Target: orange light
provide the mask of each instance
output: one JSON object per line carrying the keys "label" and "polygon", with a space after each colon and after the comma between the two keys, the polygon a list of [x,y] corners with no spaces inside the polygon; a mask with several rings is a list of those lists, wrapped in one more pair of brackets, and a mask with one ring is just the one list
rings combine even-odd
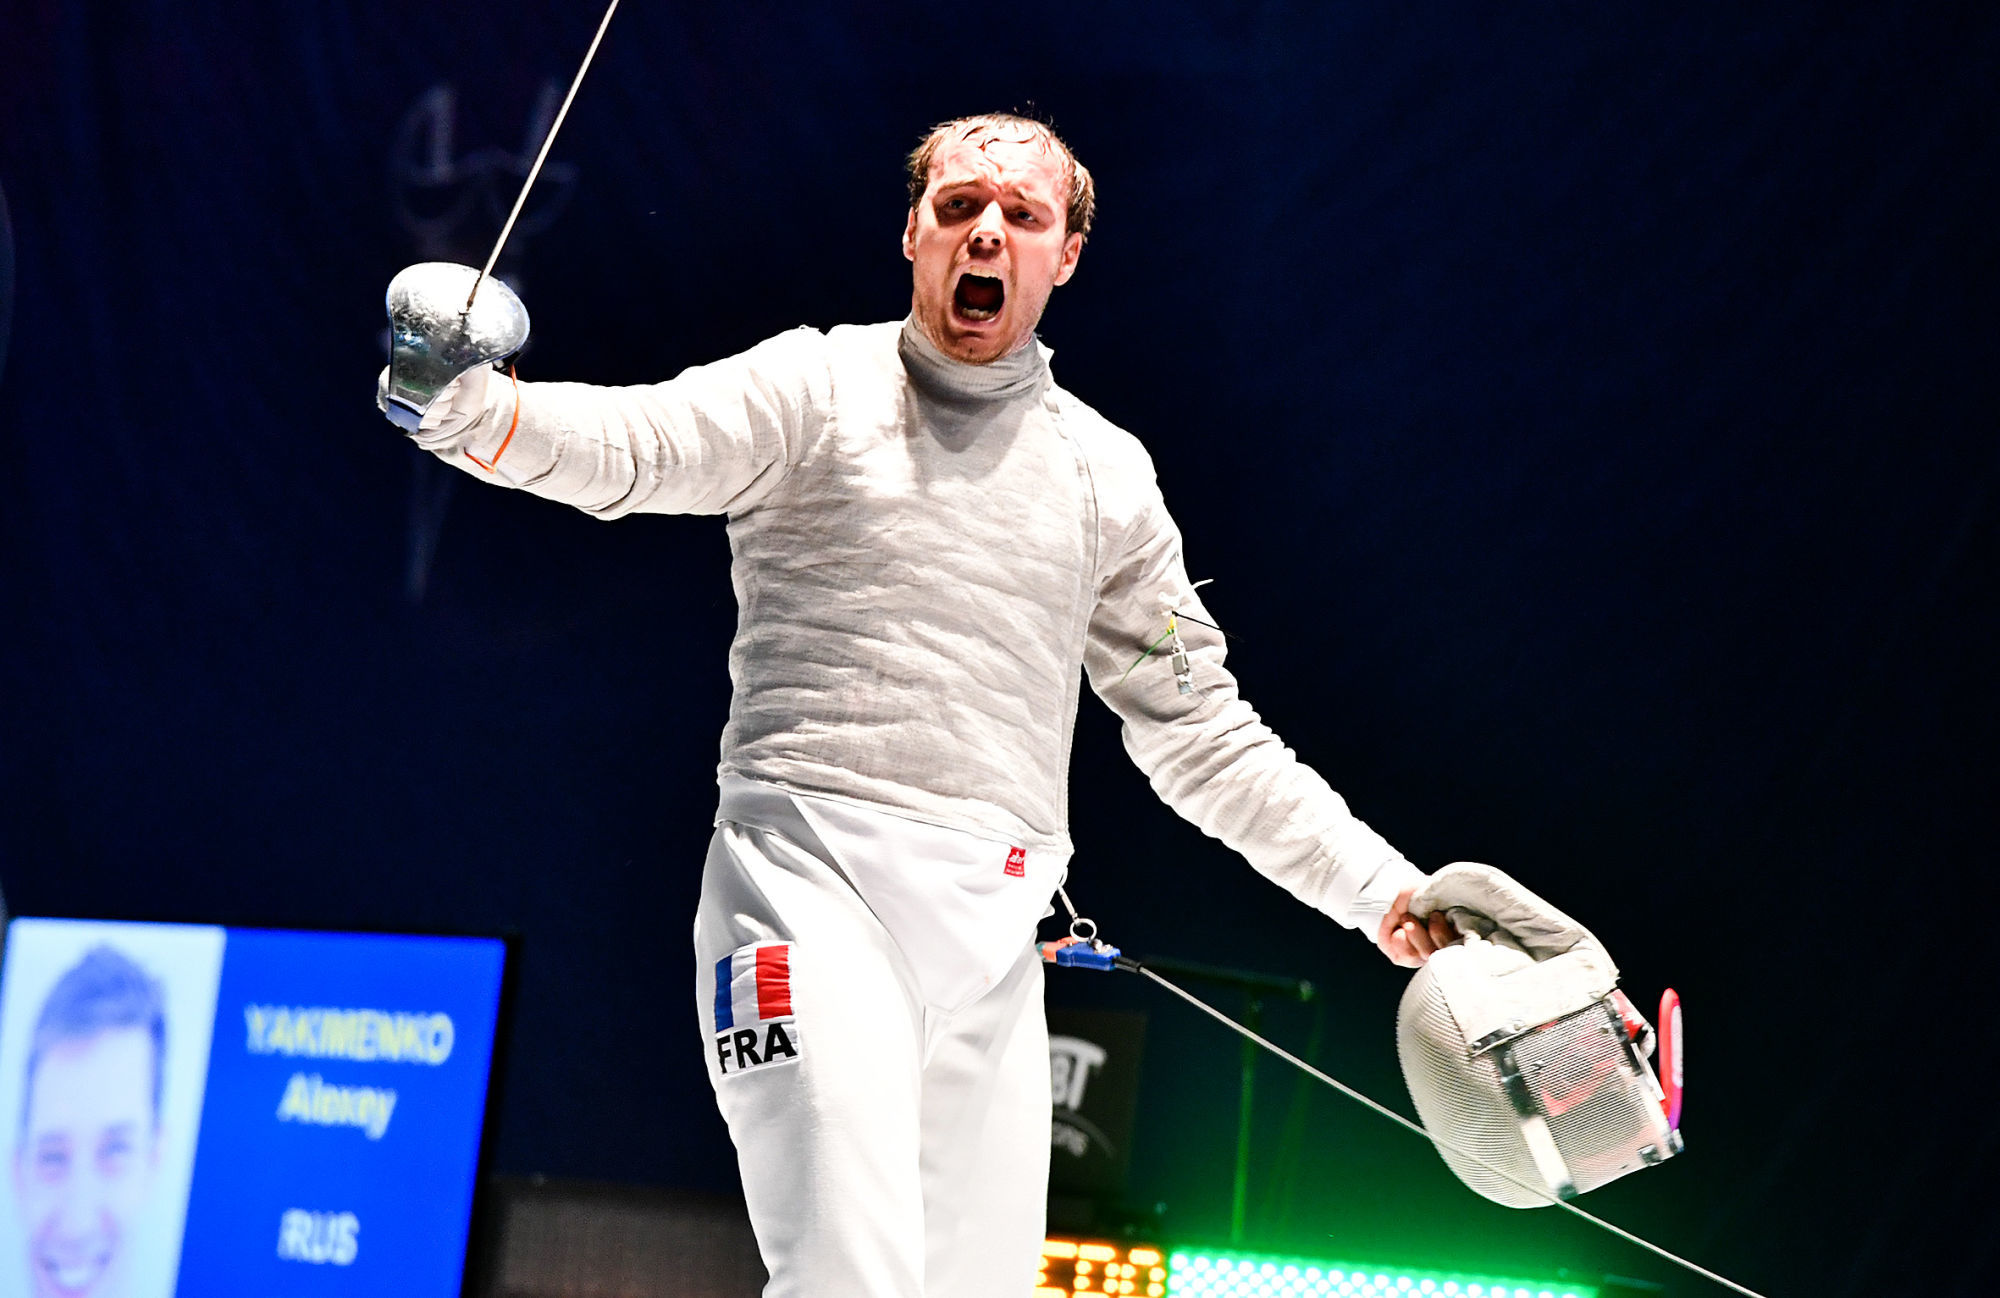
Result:
{"label": "orange light", "polygon": [[1166,1298],[1164,1255],[1157,1246],[1125,1246],[1105,1242],[1052,1238],[1044,1240],[1040,1273],[1037,1277],[1036,1298],[1057,1294],[1143,1295],[1147,1298]]}
{"label": "orange light", "polygon": [[1032,1298],[1068,1298],[1068,1291],[1057,1288],[1042,1286],[1033,1290]]}

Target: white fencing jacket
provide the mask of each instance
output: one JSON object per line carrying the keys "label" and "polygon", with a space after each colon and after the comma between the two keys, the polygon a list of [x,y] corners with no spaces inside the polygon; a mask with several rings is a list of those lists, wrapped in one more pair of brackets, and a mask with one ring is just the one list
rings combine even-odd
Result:
{"label": "white fencing jacket", "polygon": [[791,331],[655,386],[512,383],[479,366],[431,410],[415,440],[453,465],[609,519],[637,511],[727,515],[739,623],[728,661],[734,689],[720,772],[1041,851],[1068,854],[1068,763],[1081,674],[1122,720],[1125,747],[1163,801],[1306,903],[1370,935],[1396,892],[1426,877],[1365,824],[1240,699],[1217,632],[1182,619],[1196,693],[1180,693],[1165,647],[1137,661],[1165,633],[1168,609],[1212,622],[1184,572],[1180,540],[1141,444],[1055,384],[1039,344],[978,367],[947,359],[910,322]]}

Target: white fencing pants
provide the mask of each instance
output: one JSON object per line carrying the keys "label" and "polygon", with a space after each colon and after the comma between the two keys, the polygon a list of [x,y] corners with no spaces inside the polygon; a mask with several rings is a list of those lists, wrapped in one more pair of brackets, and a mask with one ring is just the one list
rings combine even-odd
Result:
{"label": "white fencing pants", "polygon": [[769,1276],[765,1298],[1022,1298],[1032,1291],[1044,1235],[1050,1130],[1050,1077],[1040,963],[1028,941],[1006,977],[971,1005],[949,1016],[925,1005],[904,954],[802,821],[793,834],[723,822],[711,842],[695,926],[697,1008],[711,1082],[736,1147],[749,1213]]}

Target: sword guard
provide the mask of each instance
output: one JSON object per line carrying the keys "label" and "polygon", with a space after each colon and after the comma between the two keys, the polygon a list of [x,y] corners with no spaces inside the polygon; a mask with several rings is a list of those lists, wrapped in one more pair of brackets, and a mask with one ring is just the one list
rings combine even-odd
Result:
{"label": "sword guard", "polygon": [[386,296],[391,338],[385,413],[404,433],[415,433],[426,411],[450,383],[479,364],[498,362],[517,353],[529,340],[529,315],[519,297],[502,282],[489,276],[468,309],[467,300],[480,276],[474,268],[444,261],[411,265],[392,278]]}

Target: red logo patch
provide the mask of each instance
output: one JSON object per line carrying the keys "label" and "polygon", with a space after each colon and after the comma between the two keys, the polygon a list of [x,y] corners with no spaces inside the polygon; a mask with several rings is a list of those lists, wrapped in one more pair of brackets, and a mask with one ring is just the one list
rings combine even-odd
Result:
{"label": "red logo patch", "polygon": [[1018,847],[1012,847],[1009,851],[1004,873],[1007,877],[1021,878],[1025,876],[1025,849]]}

